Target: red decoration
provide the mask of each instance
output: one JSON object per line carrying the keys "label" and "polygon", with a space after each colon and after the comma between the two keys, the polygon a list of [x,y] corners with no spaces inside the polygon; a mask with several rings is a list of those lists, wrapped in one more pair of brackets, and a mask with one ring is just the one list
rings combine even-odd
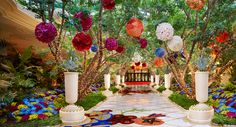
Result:
{"label": "red decoration", "polygon": [[118,43],[116,39],[112,38],[108,38],[106,39],[105,48],[107,48],[107,50],[112,51],[112,50],[116,50],[118,47]]}
{"label": "red decoration", "polygon": [[139,41],[141,48],[146,48],[148,43],[146,39],[142,38],[140,39],[139,40]]}
{"label": "red decoration", "polygon": [[161,58],[156,58],[154,61],[155,66],[157,67],[161,67],[164,63],[163,59]]}
{"label": "red decoration", "polygon": [[35,29],[35,35],[38,40],[44,43],[49,43],[53,41],[57,35],[57,31],[55,27],[52,23],[48,23],[42,22],[38,24]]}
{"label": "red decoration", "polygon": [[140,20],[136,18],[131,18],[133,19],[129,20],[126,26],[126,30],[127,34],[133,37],[139,38],[144,30],[144,27],[142,21],[140,21]]}
{"label": "red decoration", "polygon": [[90,35],[88,34],[83,33],[85,32],[79,32],[81,33],[77,33],[72,41],[72,43],[76,50],[81,51],[85,51],[89,50],[92,45],[92,39]]}
{"label": "red decoration", "polygon": [[117,49],[115,50],[119,53],[124,53],[125,51],[125,47],[120,45],[119,45]]}
{"label": "red decoration", "polygon": [[26,115],[22,116],[22,117],[21,121],[24,122],[29,120],[29,115]]}
{"label": "red decoration", "polygon": [[145,61],[143,64],[142,62],[142,67],[145,67],[143,68],[147,67],[147,63]]}
{"label": "red decoration", "polygon": [[197,11],[201,10],[204,6],[205,4],[205,0],[187,0],[186,2],[190,9],[191,8],[193,10],[197,10]]}
{"label": "red decoration", "polygon": [[134,71],[135,67],[134,64],[133,66],[132,64],[131,69],[133,69]]}
{"label": "red decoration", "polygon": [[110,10],[114,9],[115,5],[115,0],[102,0],[102,5],[104,9]]}
{"label": "red decoration", "polygon": [[142,63],[138,62],[134,64],[137,66],[141,66],[139,65]]}
{"label": "red decoration", "polygon": [[47,115],[43,114],[39,114],[38,117],[40,119],[44,119],[48,117]]}
{"label": "red decoration", "polygon": [[219,43],[223,43],[227,41],[228,41],[229,37],[230,37],[229,33],[224,31],[225,32],[220,32],[220,33],[216,38],[216,39]]}
{"label": "red decoration", "polygon": [[79,12],[75,14],[74,17],[74,18],[79,19],[80,23],[82,27],[83,31],[86,31],[90,29],[93,23],[93,19],[91,15],[87,15],[82,12]]}

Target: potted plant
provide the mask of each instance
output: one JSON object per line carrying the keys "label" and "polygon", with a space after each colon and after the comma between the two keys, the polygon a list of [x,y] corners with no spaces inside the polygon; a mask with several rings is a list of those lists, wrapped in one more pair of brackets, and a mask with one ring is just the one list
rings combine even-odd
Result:
{"label": "potted plant", "polygon": [[195,85],[196,99],[199,103],[199,104],[191,106],[189,109],[188,118],[189,119],[193,122],[202,123],[210,123],[214,115],[214,109],[206,104],[205,103],[208,99],[208,83],[209,73],[207,70],[208,58],[207,56],[202,54],[199,58],[196,63],[196,68],[197,66],[198,70],[199,71],[195,72]]}
{"label": "potted plant", "polygon": [[77,66],[75,62],[71,59],[64,61],[62,65],[63,69],[67,71],[65,72],[64,73],[65,92],[65,99],[68,104],[70,104],[63,108],[59,111],[60,117],[62,121],[65,125],[77,125],[82,122],[86,119],[85,113],[83,108],[75,105],[73,104],[76,103],[78,98],[78,72],[76,72],[77,68]]}

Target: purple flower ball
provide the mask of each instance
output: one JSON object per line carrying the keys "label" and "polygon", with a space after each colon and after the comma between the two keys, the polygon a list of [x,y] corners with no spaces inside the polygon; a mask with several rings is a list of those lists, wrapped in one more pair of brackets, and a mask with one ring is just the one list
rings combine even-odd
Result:
{"label": "purple flower ball", "polygon": [[51,23],[48,23],[42,22],[38,24],[35,29],[35,35],[38,40],[44,43],[49,43],[53,41],[57,35],[57,30],[55,26]]}
{"label": "purple flower ball", "polygon": [[118,43],[116,39],[112,38],[107,38],[105,44],[105,48],[110,51],[116,50],[118,47]]}

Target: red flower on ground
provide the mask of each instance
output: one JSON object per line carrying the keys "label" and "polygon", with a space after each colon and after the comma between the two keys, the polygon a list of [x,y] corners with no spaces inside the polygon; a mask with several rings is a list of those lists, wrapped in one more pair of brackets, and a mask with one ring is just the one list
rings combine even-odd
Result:
{"label": "red flower on ground", "polygon": [[145,48],[146,48],[148,43],[146,39],[142,38],[140,40],[139,38],[140,47],[144,49]]}
{"label": "red flower on ground", "polygon": [[79,19],[80,23],[82,27],[83,31],[86,31],[90,29],[93,23],[93,19],[91,15],[86,15],[85,13],[81,12],[77,12],[74,16],[74,18]]}
{"label": "red flower on ground", "polygon": [[227,115],[227,117],[232,118],[236,118],[236,113],[234,112],[229,112],[225,115]]}
{"label": "red flower on ground", "polygon": [[23,122],[28,121],[29,117],[29,115],[26,115],[22,116],[21,122],[22,121]]}
{"label": "red flower on ground", "polygon": [[102,0],[102,5],[104,9],[110,10],[114,9],[115,5],[115,0]]}
{"label": "red flower on ground", "polygon": [[38,117],[38,119],[44,119],[48,117],[47,115],[43,114],[39,114]]}
{"label": "red flower on ground", "polygon": [[220,32],[220,33],[216,38],[216,39],[219,43],[223,43],[227,41],[228,41],[229,37],[230,37],[229,33],[224,31],[225,32]]}
{"label": "red flower on ground", "polygon": [[124,53],[125,51],[125,47],[120,45],[119,45],[117,49],[115,50],[119,53]]}
{"label": "red flower on ground", "polygon": [[85,32],[79,32],[81,33],[77,33],[72,41],[72,43],[75,49],[79,51],[85,51],[89,50],[92,45],[92,39],[90,35],[88,34],[83,33]]}
{"label": "red flower on ground", "polygon": [[38,40],[44,43],[49,43],[53,41],[57,35],[57,30],[55,26],[51,23],[48,23],[42,22],[38,24],[35,29],[35,35]]}

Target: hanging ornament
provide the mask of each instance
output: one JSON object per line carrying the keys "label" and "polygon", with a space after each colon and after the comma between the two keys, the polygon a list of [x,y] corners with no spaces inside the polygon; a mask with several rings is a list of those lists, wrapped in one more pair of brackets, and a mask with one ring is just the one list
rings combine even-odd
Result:
{"label": "hanging ornament", "polygon": [[161,67],[164,63],[163,59],[161,58],[155,58],[154,63],[156,67]]}
{"label": "hanging ornament", "polygon": [[171,48],[171,50],[176,52],[181,50],[183,47],[183,41],[181,37],[179,36],[173,36],[173,37],[170,41],[169,40],[167,44],[169,48],[170,50]]}
{"label": "hanging ornament", "polygon": [[137,66],[140,66],[141,62],[138,62],[134,64]]}
{"label": "hanging ornament", "polygon": [[140,20],[136,18],[133,18],[129,20],[126,26],[126,31],[128,35],[136,38],[139,38],[144,30],[144,27],[142,21],[140,21]]}
{"label": "hanging ornament", "polygon": [[107,38],[105,44],[105,48],[110,51],[116,50],[118,47],[118,43],[116,39],[112,38]]}
{"label": "hanging ornament", "polygon": [[161,58],[165,56],[166,54],[166,52],[164,48],[157,48],[155,52],[156,56]]}
{"label": "hanging ornament", "polygon": [[90,49],[92,45],[92,39],[90,35],[88,34],[83,33],[85,32],[80,32],[76,34],[72,41],[72,43],[74,47],[77,51],[86,51]]}
{"label": "hanging ornament", "polygon": [[102,0],[102,4],[103,8],[109,10],[113,10],[115,6],[115,0]]}
{"label": "hanging ornament", "polygon": [[227,41],[228,41],[228,40],[230,36],[228,32],[224,31],[225,32],[220,32],[220,33],[216,38],[216,39],[219,43],[223,43]]}
{"label": "hanging ornament", "polygon": [[57,30],[55,26],[51,23],[48,23],[42,22],[38,24],[35,29],[35,35],[38,40],[44,43],[49,43],[53,41],[57,35]]}
{"label": "hanging ornament", "polygon": [[140,47],[144,49],[145,48],[146,48],[148,43],[146,39],[142,38],[140,40],[139,38]]}
{"label": "hanging ornament", "polygon": [[120,44],[116,50],[118,53],[124,53],[125,51],[125,47],[121,45]]}
{"label": "hanging ornament", "polygon": [[83,12],[79,12],[75,13],[74,17],[76,20],[77,18],[83,30],[84,31],[88,31],[91,27],[93,23],[93,19],[92,16]]}
{"label": "hanging ornament", "polygon": [[159,40],[164,41],[171,40],[173,38],[174,30],[174,29],[171,24],[167,23],[162,23],[158,25],[156,31],[156,35]]}
{"label": "hanging ornament", "polygon": [[205,4],[205,0],[186,0],[186,2],[190,9],[191,8],[193,10],[197,10],[198,11],[202,9],[203,8]]}
{"label": "hanging ornament", "polygon": [[93,52],[97,52],[98,50],[98,49],[97,45],[92,45],[91,48],[92,53]]}

